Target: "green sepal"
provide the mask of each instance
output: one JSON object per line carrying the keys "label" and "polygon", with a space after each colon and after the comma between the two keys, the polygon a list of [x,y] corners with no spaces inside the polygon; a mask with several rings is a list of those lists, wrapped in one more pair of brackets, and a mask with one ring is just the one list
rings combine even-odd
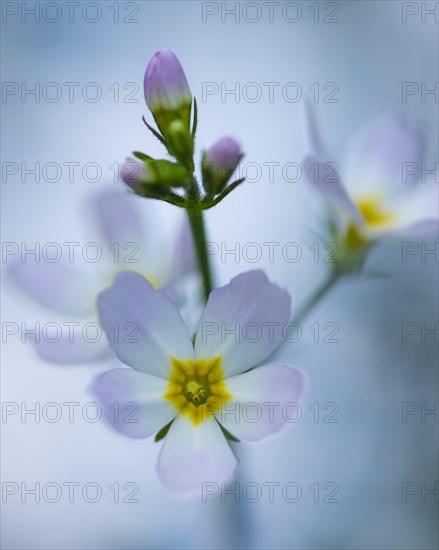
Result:
{"label": "green sepal", "polygon": [[169,134],[169,128],[172,122],[177,120],[181,120],[188,133],[190,132],[191,106],[191,101],[183,104],[177,109],[167,110],[169,109],[157,109],[152,112],[154,120],[161,134],[165,146],[168,148]]}
{"label": "green sepal", "polygon": [[155,130],[146,120],[144,116],[142,116],[142,119],[144,123],[154,136],[167,148],[167,145],[165,140],[160,134],[160,133]]}
{"label": "green sepal", "polygon": [[167,434],[169,430],[172,423],[173,423],[175,419],[173,419],[156,434],[154,438],[154,441],[157,442],[161,441]]}
{"label": "green sepal", "polygon": [[193,138],[184,124],[180,119],[175,119],[169,126],[167,136],[168,152],[174,157],[191,173],[194,171],[193,159],[193,144],[194,146]]}
{"label": "green sepal", "polygon": [[[217,166],[213,163],[210,163],[207,159],[207,153],[204,151],[202,155],[201,167],[203,183],[203,186],[208,196],[212,197],[221,194],[230,187],[234,188],[246,179],[242,178],[227,185],[236,167]],[[242,154],[238,162],[242,159],[243,155]]]}
{"label": "green sepal", "polygon": [[196,130],[197,132],[198,120],[198,108],[196,99],[194,96],[193,101],[194,112],[193,115],[193,124],[191,133],[193,141],[194,139],[195,141]]}
{"label": "green sepal", "polygon": [[154,180],[154,184],[160,187],[163,187],[168,189],[172,187],[187,187],[190,183],[190,178],[186,169],[179,164],[166,160],[151,160],[146,162],[147,166],[151,169],[155,177]]}
{"label": "green sepal", "polygon": [[241,178],[228,185],[222,192],[222,193],[212,200],[212,198],[208,196],[202,208],[206,210],[215,206],[220,202],[231,192],[244,182],[246,178]]}
{"label": "green sepal", "polygon": [[143,153],[138,151],[134,151],[132,154],[138,159],[142,161],[154,160],[153,159],[153,158]]}
{"label": "green sepal", "polygon": [[240,442],[240,440],[231,434],[221,423],[217,421],[223,433],[226,438],[227,439],[234,442]]}

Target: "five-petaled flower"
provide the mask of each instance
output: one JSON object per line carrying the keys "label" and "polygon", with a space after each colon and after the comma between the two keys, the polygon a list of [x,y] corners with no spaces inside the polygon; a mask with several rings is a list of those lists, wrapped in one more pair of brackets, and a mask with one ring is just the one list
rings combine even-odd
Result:
{"label": "five-petaled flower", "polygon": [[[291,366],[276,362],[253,368],[273,354],[281,343],[283,331],[290,318],[291,301],[288,293],[269,281],[263,271],[251,271],[237,276],[228,284],[211,292],[193,343],[177,307],[163,291],[156,290],[140,275],[128,272],[119,274],[112,287],[99,294],[98,303],[101,323],[107,335],[110,345],[121,361],[132,368],[120,368],[100,374],[93,384],[93,391],[103,405],[107,419],[115,429],[132,438],[148,438],[170,424],[159,457],[157,471],[162,483],[173,491],[182,492],[200,489],[202,482],[221,482],[229,480],[234,475],[238,462],[225,436],[227,432],[242,441],[259,441],[277,432],[289,423],[284,407],[297,401],[303,390],[303,375]],[[137,422],[116,421],[111,408],[115,402],[137,404]],[[135,323],[138,328],[137,341],[125,341],[114,334],[114,324]],[[244,414],[249,403],[258,411],[257,420],[253,413]]]}
{"label": "five-petaled flower", "polygon": [[388,112],[371,121],[354,136],[348,151],[346,162],[342,167],[344,184],[337,167],[330,159],[318,131],[313,112],[309,109],[307,120],[311,151],[303,163],[307,178],[327,199],[332,208],[331,223],[335,238],[343,251],[349,253],[388,237],[418,235],[425,236],[438,234],[438,187],[434,177],[412,184],[407,173],[407,165],[420,167],[423,150],[423,141],[418,131],[401,118]]}

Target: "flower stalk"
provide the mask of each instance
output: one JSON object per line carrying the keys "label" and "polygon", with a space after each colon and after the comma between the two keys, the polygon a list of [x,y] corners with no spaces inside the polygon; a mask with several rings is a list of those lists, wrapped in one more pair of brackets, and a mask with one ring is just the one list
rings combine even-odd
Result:
{"label": "flower stalk", "polygon": [[294,317],[294,321],[297,323],[301,323],[322,298],[324,298],[326,295],[335,285],[343,275],[343,272],[338,270],[332,270],[330,274],[320,286],[316,290],[311,296],[305,304],[300,308],[298,312]]}
{"label": "flower stalk", "polygon": [[212,277],[209,257],[207,253],[207,246],[205,226],[202,211],[195,211],[187,210],[187,213],[191,229],[199,268],[203,283],[203,290],[204,298],[206,302],[213,287]]}

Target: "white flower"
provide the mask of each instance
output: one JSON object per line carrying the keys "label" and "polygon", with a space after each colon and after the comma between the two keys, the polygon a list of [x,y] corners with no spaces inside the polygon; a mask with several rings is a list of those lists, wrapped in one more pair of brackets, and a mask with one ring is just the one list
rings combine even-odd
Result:
{"label": "white flower", "polygon": [[[236,276],[229,284],[211,292],[193,344],[187,329],[176,306],[163,291],[156,290],[140,275],[128,272],[119,274],[112,287],[100,294],[98,304],[101,324],[106,332],[110,345],[121,361],[132,368],[117,369],[101,374],[94,383],[93,390],[103,405],[107,419],[115,429],[132,438],[148,438],[172,422],[165,438],[158,462],[157,471],[162,483],[173,491],[182,492],[200,489],[203,482],[223,482],[233,477],[237,464],[237,460],[220,426],[240,440],[250,442],[259,441],[275,433],[288,424],[288,416],[283,407],[296,402],[303,389],[303,374],[286,364],[272,363],[251,369],[272,355],[281,342],[283,331],[290,318],[291,301],[288,293],[269,281],[262,271],[253,271]],[[124,422],[113,415],[115,402],[120,404],[135,403],[138,408],[135,422]],[[134,323],[138,328],[136,340],[125,341],[114,334],[114,324]],[[252,405],[253,411],[244,410]]]}
{"label": "white flower", "polygon": [[371,121],[355,135],[348,149],[346,161],[341,168],[342,177],[326,151],[318,132],[313,113],[309,110],[307,118],[311,152],[304,161],[304,167],[308,180],[326,197],[333,209],[331,222],[336,235],[347,249],[352,249],[391,236],[435,235],[438,230],[438,186],[434,177],[413,184],[406,175],[407,165],[415,166],[420,177],[422,173],[421,165],[423,142],[419,133],[402,119],[391,114],[384,114]]}

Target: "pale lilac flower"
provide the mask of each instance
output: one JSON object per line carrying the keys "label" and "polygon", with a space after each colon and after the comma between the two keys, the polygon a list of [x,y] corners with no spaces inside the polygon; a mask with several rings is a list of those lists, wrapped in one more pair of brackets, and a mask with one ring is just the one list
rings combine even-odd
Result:
{"label": "pale lilac flower", "polygon": [[155,53],[148,65],[145,73],[144,82],[144,89],[145,99],[147,104],[162,132],[166,133],[166,131],[173,119],[177,118],[182,120],[189,129],[192,96],[184,71],[178,59],[172,51],[168,50],[163,50]]}
{"label": "pale lilac flower", "polygon": [[[286,364],[271,363],[252,369],[271,356],[281,343],[283,331],[290,318],[291,301],[288,292],[269,282],[263,271],[252,271],[237,276],[228,284],[213,291],[210,295],[193,342],[177,307],[163,291],[156,290],[140,275],[128,272],[119,274],[112,287],[99,294],[98,305],[101,323],[106,332],[111,347],[121,361],[132,368],[120,368],[102,374],[96,378],[92,389],[102,403],[108,420],[116,430],[132,438],[148,438],[172,422],[165,437],[158,461],[157,472],[162,483],[174,492],[185,492],[200,489],[203,482],[222,482],[233,478],[238,462],[220,426],[241,441],[256,442],[278,432],[289,424],[285,406],[296,403],[303,390],[303,374]],[[134,421],[126,422],[114,417],[111,407],[116,401],[120,404],[134,403],[138,408]],[[115,324],[134,323],[138,328],[136,341],[127,342],[115,337],[113,328]],[[253,406],[253,412],[246,415],[246,405]],[[254,421],[256,409],[260,416]]]}
{"label": "pale lilac flower", "polygon": [[324,195],[332,208],[331,222],[338,237],[343,240],[345,246],[353,248],[392,236],[433,235],[438,232],[438,184],[431,178],[414,184],[406,173],[408,164],[417,166],[420,177],[423,146],[423,141],[418,131],[401,118],[391,114],[384,114],[371,121],[355,135],[348,149],[346,159],[339,172],[332,158],[328,154],[317,129],[313,113],[308,111],[308,127],[311,150],[304,163],[305,172],[310,183]]}
{"label": "pale lilac flower", "polygon": [[[38,355],[44,360],[58,364],[66,364],[108,359],[110,352],[105,336],[94,342],[92,337],[84,338],[80,330],[89,323],[98,324],[96,305],[97,294],[112,282],[118,273],[129,268],[142,273],[154,286],[162,288],[187,311],[193,324],[192,315],[187,303],[188,297],[181,283],[195,278],[196,264],[189,227],[186,220],[173,241],[168,242],[156,219],[154,206],[147,206],[144,210],[144,216],[140,218],[129,197],[114,191],[107,191],[98,195],[84,208],[83,215],[85,220],[97,225],[97,231],[85,241],[92,244],[92,250],[103,253],[98,262],[84,262],[82,243],[74,249],[73,261],[69,261],[66,248],[62,249],[64,254],[60,261],[53,263],[46,261],[42,258],[38,261],[31,257],[10,264],[9,273],[14,283],[37,304],[53,314],[51,321],[57,322],[63,329],[60,340],[56,341],[41,338],[35,345]],[[70,328],[64,323],[78,323],[77,328]]]}
{"label": "pale lilac flower", "polygon": [[202,164],[203,182],[206,191],[210,193],[219,193],[227,184],[230,178],[243,156],[240,144],[233,137],[224,137],[219,140],[203,154]]}

